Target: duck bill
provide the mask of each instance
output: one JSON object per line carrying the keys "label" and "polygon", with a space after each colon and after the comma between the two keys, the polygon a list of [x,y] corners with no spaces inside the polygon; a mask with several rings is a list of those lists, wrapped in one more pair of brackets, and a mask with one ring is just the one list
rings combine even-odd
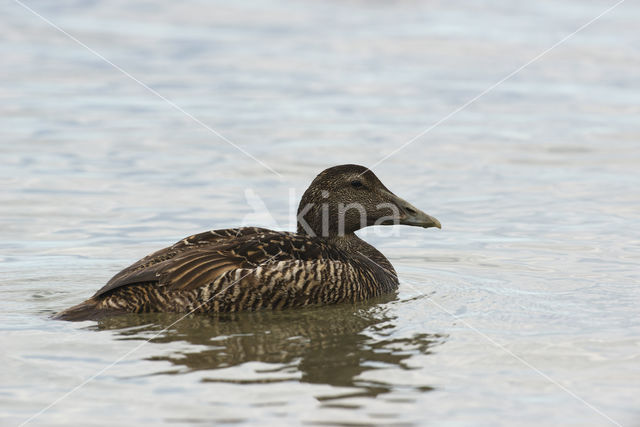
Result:
{"label": "duck bill", "polygon": [[442,229],[441,224],[438,219],[423,212],[418,210],[416,215],[410,215],[405,218],[401,218],[400,224],[414,226],[419,226],[425,228],[437,227],[438,229]]}
{"label": "duck bill", "polygon": [[399,219],[399,224],[422,227],[427,228],[436,227],[440,229],[442,228],[439,220],[432,216],[422,211],[401,198],[392,194],[393,198],[393,202],[398,208],[400,216]]}

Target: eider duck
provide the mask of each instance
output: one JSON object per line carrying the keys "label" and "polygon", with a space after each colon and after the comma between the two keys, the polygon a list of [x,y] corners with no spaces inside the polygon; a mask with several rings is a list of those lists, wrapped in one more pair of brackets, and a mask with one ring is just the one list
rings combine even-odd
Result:
{"label": "eider duck", "polygon": [[98,319],[119,314],[148,312],[211,313],[293,308],[316,304],[331,304],[360,301],[396,290],[399,284],[395,269],[382,253],[355,235],[355,231],[366,226],[400,224],[424,227],[441,227],[440,222],[394,194],[367,168],[359,165],[342,165],[326,169],[317,176],[303,195],[297,212],[297,232],[284,232],[254,227],[213,230],[187,237],[172,245],[147,256],[118,273],[102,288],[86,301],[56,314],[57,319],[74,321]]}

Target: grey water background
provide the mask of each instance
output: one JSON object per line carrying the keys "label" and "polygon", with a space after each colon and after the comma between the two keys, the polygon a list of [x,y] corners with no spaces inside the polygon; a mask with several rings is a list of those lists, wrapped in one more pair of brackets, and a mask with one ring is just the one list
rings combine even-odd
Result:
{"label": "grey water background", "polygon": [[309,182],[325,167],[346,163],[371,165],[614,4],[610,1],[581,1],[215,2],[99,1],[26,1],[30,7],[278,172],[278,177],[16,3],[5,1],[0,7],[0,118],[0,424],[16,426],[126,354],[125,358],[30,421],[28,425],[210,425],[214,424],[317,425],[640,425],[640,31],[640,5],[629,0],[373,169],[390,190],[443,221],[443,230],[394,227],[359,233],[389,257],[402,277],[398,295],[362,304],[221,317],[192,316],[161,332],[178,318],[170,315],[129,316],[100,322],[67,323],[49,319],[54,312],[87,298],[119,270],[139,258],[194,232],[250,224],[291,230],[292,210]]}

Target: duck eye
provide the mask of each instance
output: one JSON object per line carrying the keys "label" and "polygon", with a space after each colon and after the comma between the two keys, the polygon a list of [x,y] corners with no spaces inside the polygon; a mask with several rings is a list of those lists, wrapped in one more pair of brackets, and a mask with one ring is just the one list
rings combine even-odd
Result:
{"label": "duck eye", "polygon": [[358,188],[363,186],[362,182],[359,180],[355,180],[351,181],[351,186],[355,188]]}

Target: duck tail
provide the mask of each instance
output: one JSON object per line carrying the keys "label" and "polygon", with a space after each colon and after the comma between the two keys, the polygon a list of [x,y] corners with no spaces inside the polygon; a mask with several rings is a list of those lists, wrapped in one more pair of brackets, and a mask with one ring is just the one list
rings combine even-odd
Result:
{"label": "duck tail", "polygon": [[53,316],[53,319],[57,320],[76,321],[97,320],[110,314],[108,311],[98,307],[99,300],[91,298],[79,304],[66,309]]}

